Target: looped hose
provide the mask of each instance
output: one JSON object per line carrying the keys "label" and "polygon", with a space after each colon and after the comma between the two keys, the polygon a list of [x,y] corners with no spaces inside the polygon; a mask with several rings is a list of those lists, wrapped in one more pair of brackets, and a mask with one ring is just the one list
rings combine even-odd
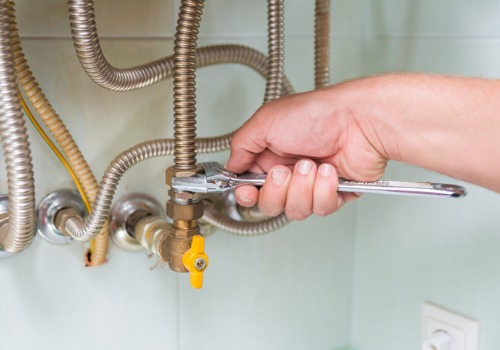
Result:
{"label": "looped hose", "polygon": [[[129,91],[149,86],[173,76],[173,55],[134,67],[126,68],[116,68],[107,61],[101,48],[95,22],[93,2],[89,0],[70,0],[69,5],[70,21],[74,45],[79,62],[86,73],[94,82],[103,87],[115,91]],[[254,69],[263,76],[267,76],[268,64],[266,56],[252,48],[241,45],[232,45],[216,45],[203,47],[196,50],[196,68],[223,63],[238,63],[246,65]],[[281,96],[293,93],[293,89],[287,78],[283,76],[284,86],[281,92]]]}

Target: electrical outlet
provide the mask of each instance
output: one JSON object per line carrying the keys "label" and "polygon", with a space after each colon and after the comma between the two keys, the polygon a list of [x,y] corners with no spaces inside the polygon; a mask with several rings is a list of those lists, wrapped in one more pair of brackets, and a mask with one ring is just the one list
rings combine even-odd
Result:
{"label": "electrical outlet", "polygon": [[[478,322],[431,304],[427,303],[422,305],[422,345],[437,332],[442,331],[449,335],[451,339],[451,343],[447,349],[454,350],[479,350],[479,324]],[[433,346],[429,349],[443,350]]]}

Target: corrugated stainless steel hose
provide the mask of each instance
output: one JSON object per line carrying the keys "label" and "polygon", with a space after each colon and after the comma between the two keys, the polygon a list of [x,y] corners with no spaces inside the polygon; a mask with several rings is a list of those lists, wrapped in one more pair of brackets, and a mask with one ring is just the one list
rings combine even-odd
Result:
{"label": "corrugated stainless steel hose", "polygon": [[315,7],[315,88],[317,89],[329,85],[330,81],[329,58],[330,42],[330,0],[316,0]]}
{"label": "corrugated stainless steel hose", "polygon": [[[144,160],[160,156],[172,155],[174,151],[174,140],[170,139],[163,139],[145,142],[132,147],[118,155],[109,165],[101,181],[98,193],[90,214],[85,221],[75,218],[68,219],[65,224],[65,227],[72,237],[77,240],[84,241],[88,240],[97,235],[108,215],[113,197],[119,182],[126,171],[136,164]],[[199,153],[210,153],[219,152],[229,148],[229,135],[224,135],[220,137],[204,138],[196,139],[196,145]]]}
{"label": "corrugated stainless steel hose", "polygon": [[[118,155],[109,165],[100,183],[99,190],[90,215],[84,221],[77,218],[68,219],[65,224],[66,229],[74,239],[82,241],[88,240],[95,236],[100,230],[109,213],[114,194],[119,183],[125,172],[133,166],[142,161],[155,157],[172,155],[174,150],[174,141],[171,139],[161,139],[142,143],[132,147]],[[253,235],[266,233],[277,229],[285,224],[287,220],[283,215],[278,217],[259,222],[248,223],[242,222],[233,222],[215,213],[211,213],[207,211],[205,219],[217,227],[241,235]],[[199,153],[213,153],[222,151],[229,148],[228,135],[224,135],[220,137],[204,138],[197,139],[196,144]]]}
{"label": "corrugated stainless steel hose", "polygon": [[[86,161],[65,125],[46,97],[36,80],[27,62],[20,42],[15,15],[14,3],[11,1],[11,9],[10,13],[11,21],[11,34],[13,59],[15,64],[15,70],[18,82],[36,111],[55,139],[81,184],[86,196],[91,204],[94,202],[98,187],[97,181]],[[93,266],[101,265],[106,261],[109,239],[108,225],[106,224],[98,236],[96,236],[91,254],[89,264]]]}
{"label": "corrugated stainless steel hose", "polygon": [[[82,66],[94,81],[107,88],[121,91],[130,90],[152,84],[171,75],[172,67],[172,58],[168,57],[148,64],[123,70],[112,67],[105,59],[99,44],[94,18],[92,2],[87,0],[69,1],[70,7],[70,17],[75,47]],[[182,47],[183,53],[190,52],[190,57],[187,63],[188,68],[184,67],[184,77],[191,79],[190,75],[194,74],[192,60],[192,51],[195,50],[195,66],[200,67],[210,63],[235,62],[248,64],[262,74],[269,74],[269,68],[264,56],[254,50],[236,45],[225,45],[204,48],[196,51],[193,33],[193,27],[197,35],[197,24],[189,23],[183,23],[184,29],[178,30],[178,39],[187,39],[191,41],[186,47]],[[197,160],[193,157],[194,123],[189,118],[181,120],[178,130],[187,135],[183,139],[176,137],[178,139],[181,168],[192,168]],[[283,75],[281,63],[275,62],[272,72],[276,78],[269,83],[271,94],[275,96],[277,91],[279,96],[293,92],[291,85]],[[197,21],[201,13],[200,2],[184,1],[181,7],[180,19],[184,18]],[[179,106],[189,113],[194,114],[194,84],[182,86],[187,92],[185,96],[192,96],[193,100],[181,102]],[[269,20],[275,27],[282,19],[282,2],[280,9],[271,11],[274,15]],[[282,33],[273,39],[273,52],[279,52],[278,48],[282,45]],[[230,134],[218,138],[218,142],[228,147],[230,139]],[[285,83],[276,82],[277,80]]]}
{"label": "corrugated stainless steel hose", "polygon": [[261,221],[253,222],[245,222],[233,220],[226,215],[213,210],[207,209],[204,213],[202,220],[218,228],[231,233],[242,236],[256,236],[265,234],[279,229],[286,225],[289,221],[286,216],[282,214],[276,217],[266,219]]}
{"label": "corrugated stainless steel hose", "polygon": [[174,150],[174,158],[175,168],[179,170],[191,170],[195,168],[196,164],[196,93],[196,51],[197,39],[204,2],[204,0],[182,0],[177,25],[174,44],[174,138],[175,145]]}
{"label": "corrugated stainless steel hose", "polygon": [[128,69],[124,69],[116,68],[110,65],[103,54],[100,45],[95,20],[93,0],[68,0],[71,30],[75,49],[80,62],[83,68],[92,79],[98,84],[108,89],[120,91],[127,91],[147,86],[166,78],[166,75],[169,69],[165,66],[166,62],[163,60],[158,60],[149,64],[139,66]]}
{"label": "corrugated stainless steel hose", "polygon": [[29,246],[35,233],[35,201],[34,182],[31,155],[28,138],[18,95],[12,52],[12,43],[10,33],[11,22],[9,1],[3,0],[0,3],[0,133],[3,145],[3,151],[6,165],[7,175],[9,206],[9,212],[8,233],[0,243],[2,250],[11,253],[20,252]]}
{"label": "corrugated stainless steel hose", "polygon": [[281,87],[283,82],[284,60],[284,7],[283,0],[268,0],[268,68],[264,103],[265,103],[278,98],[281,96]]}
{"label": "corrugated stainless steel hose", "polygon": [[[93,2],[89,0],[70,0],[69,5],[70,20],[74,45],[80,63],[87,74],[97,84],[108,89],[116,91],[128,91],[148,86],[173,76],[173,55],[134,67],[124,68],[116,68],[107,61],[101,48],[95,22]],[[196,49],[196,64],[197,68],[212,64],[225,63],[239,63],[247,65],[256,70],[264,76],[267,76],[268,65],[266,56],[252,48],[241,45],[214,45]],[[292,93],[291,83],[283,76],[285,87],[281,90],[280,95]]]}

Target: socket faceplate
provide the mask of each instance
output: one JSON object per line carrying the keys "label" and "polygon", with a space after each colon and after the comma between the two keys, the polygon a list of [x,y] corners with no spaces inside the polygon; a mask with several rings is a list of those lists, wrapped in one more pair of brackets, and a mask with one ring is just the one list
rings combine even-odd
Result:
{"label": "socket faceplate", "polygon": [[479,322],[454,313],[432,304],[426,303],[422,305],[422,342],[424,342],[432,336],[436,331],[444,331],[450,335],[455,346],[456,350],[479,350]]}

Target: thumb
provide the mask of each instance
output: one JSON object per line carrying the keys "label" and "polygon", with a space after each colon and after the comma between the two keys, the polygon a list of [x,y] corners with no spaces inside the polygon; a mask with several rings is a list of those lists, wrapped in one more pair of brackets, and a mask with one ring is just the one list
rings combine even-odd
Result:
{"label": "thumb", "polygon": [[260,108],[244,125],[233,134],[231,142],[231,150],[229,159],[226,166],[228,170],[237,173],[242,173],[249,169],[255,161],[259,154],[265,150],[269,145],[267,141],[267,135],[272,119],[269,115],[266,115],[264,108]]}

